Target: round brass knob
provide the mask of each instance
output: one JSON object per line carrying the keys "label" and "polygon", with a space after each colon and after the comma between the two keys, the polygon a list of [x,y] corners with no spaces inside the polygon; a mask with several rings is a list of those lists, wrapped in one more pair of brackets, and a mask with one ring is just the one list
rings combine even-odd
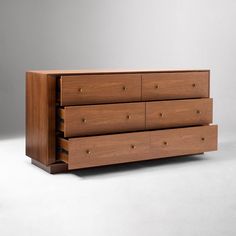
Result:
{"label": "round brass knob", "polygon": [[126,118],[129,119],[131,118],[131,115],[127,115]]}
{"label": "round brass knob", "polygon": [[193,82],[192,87],[196,87],[196,84],[194,83]]}
{"label": "round brass knob", "polygon": [[91,152],[88,148],[86,151],[87,154],[91,154]]}
{"label": "round brass knob", "polygon": [[126,89],[126,86],[122,86],[123,91],[127,90]]}
{"label": "round brass knob", "polygon": [[196,113],[199,114],[202,112],[199,110],[197,110]]}
{"label": "round brass knob", "polygon": [[88,121],[84,118],[82,118],[82,122],[85,123]]}
{"label": "round brass knob", "polygon": [[205,141],[205,138],[203,137],[200,139],[203,141]]}
{"label": "round brass knob", "polygon": [[155,86],[155,89],[158,89],[159,87],[159,85],[157,83]]}
{"label": "round brass knob", "polygon": [[166,145],[168,144],[167,141],[164,141],[163,144]]}
{"label": "round brass knob", "polygon": [[137,148],[136,147],[136,146],[132,144],[131,147],[133,149]]}
{"label": "round brass knob", "polygon": [[78,91],[79,92],[81,93],[83,91],[82,88],[79,88]]}

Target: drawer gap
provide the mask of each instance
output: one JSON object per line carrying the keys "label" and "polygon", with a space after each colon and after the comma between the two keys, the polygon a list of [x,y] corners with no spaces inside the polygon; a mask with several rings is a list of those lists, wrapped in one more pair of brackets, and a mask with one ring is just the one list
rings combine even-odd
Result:
{"label": "drawer gap", "polygon": [[145,129],[133,131],[125,132],[110,133],[98,134],[84,135],[80,135],[69,137],[64,137],[64,133],[62,132],[61,131],[61,136],[65,139],[67,140],[75,138],[82,138],[98,136],[111,135],[112,135],[129,134],[142,132],[149,131],[167,130],[174,129],[178,129],[194,127],[200,127],[208,125],[210,126],[212,124],[203,124],[199,125],[193,125],[189,126],[191,125],[186,126],[167,128],[150,129]]}
{"label": "drawer gap", "polygon": [[59,137],[57,140],[58,147],[68,152],[69,148],[69,141],[66,139]]}
{"label": "drawer gap", "polygon": [[60,105],[60,99],[61,101],[60,96],[60,92],[61,94],[60,87],[60,76],[56,76],[56,99],[57,105]]}
{"label": "drawer gap", "polygon": [[60,137],[58,137],[57,140],[57,159],[61,161],[63,161],[67,163],[68,163],[69,151],[69,144],[68,140]]}
{"label": "drawer gap", "polygon": [[[62,108],[58,108],[57,111],[57,130],[62,131],[60,132],[64,133],[65,127],[65,122],[64,109]],[[64,134],[63,135],[64,137]]]}

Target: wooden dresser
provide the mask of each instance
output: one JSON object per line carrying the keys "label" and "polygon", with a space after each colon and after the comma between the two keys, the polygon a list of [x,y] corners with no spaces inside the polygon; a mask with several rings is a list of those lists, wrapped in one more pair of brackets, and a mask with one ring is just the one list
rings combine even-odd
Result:
{"label": "wooden dresser", "polygon": [[70,170],[105,165],[193,154],[197,154],[217,149],[217,125],[211,125],[212,119],[213,102],[210,96],[210,70],[165,71],[59,71],[30,71],[26,73],[26,155],[32,158],[32,163],[51,173],[63,172]]}

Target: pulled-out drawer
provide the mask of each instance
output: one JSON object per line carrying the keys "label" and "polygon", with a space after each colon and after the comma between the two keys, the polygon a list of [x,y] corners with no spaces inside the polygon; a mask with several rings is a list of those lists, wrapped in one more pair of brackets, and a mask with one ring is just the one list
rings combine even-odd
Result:
{"label": "pulled-out drawer", "polygon": [[207,151],[212,151],[217,149],[217,128],[216,124],[211,126],[201,126],[184,128],[150,131],[130,133],[107,135],[96,136],[66,139],[60,138],[58,140],[58,145],[61,149],[58,155],[58,159],[68,163],[68,168],[73,169],[112,164],[136,161],[182,155],[201,153]]}
{"label": "pulled-out drawer", "polygon": [[141,74],[101,74],[99,75],[71,75],[61,76],[60,81],[60,86],[59,90],[60,98],[60,106],[72,105],[91,104],[114,103],[124,102],[139,101],[141,100]]}
{"label": "pulled-out drawer", "polygon": [[198,72],[172,72],[154,73],[150,73],[142,74],[142,101],[155,100],[178,99],[189,98],[202,98],[209,97],[209,71],[200,71]]}
{"label": "pulled-out drawer", "polygon": [[180,127],[198,125],[204,125],[212,123],[212,106],[213,100],[207,98],[203,99],[191,99],[181,100],[149,102],[146,103],[146,129],[155,129],[176,127]]}
{"label": "pulled-out drawer", "polygon": [[164,157],[184,155],[199,153],[210,151],[217,150],[217,125],[212,125],[208,126],[203,126],[182,128],[161,130],[157,131],[150,131],[150,149],[153,155],[157,154],[160,157]]}
{"label": "pulled-out drawer", "polygon": [[86,137],[65,139],[59,137],[58,143],[59,147],[63,149],[61,151],[59,154],[59,159],[67,163],[69,169],[85,168],[88,167],[106,165],[144,159],[148,157],[149,151],[149,141],[147,138],[147,133],[143,132],[136,133],[130,133],[107,135]]}
{"label": "pulled-out drawer", "polygon": [[79,106],[71,106],[62,108],[58,110],[58,114],[60,118],[58,129],[64,133],[64,137],[71,137],[87,135],[104,134],[111,133],[115,133],[139,130],[145,130],[145,103],[134,103],[112,104],[99,105]]}

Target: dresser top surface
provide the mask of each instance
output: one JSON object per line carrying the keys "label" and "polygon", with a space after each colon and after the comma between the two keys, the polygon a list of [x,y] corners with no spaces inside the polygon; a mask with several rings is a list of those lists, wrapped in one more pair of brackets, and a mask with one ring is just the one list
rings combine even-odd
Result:
{"label": "dresser top surface", "polygon": [[183,69],[165,70],[167,69],[161,70],[149,69],[148,71],[147,69],[141,70],[121,70],[123,69],[115,70],[110,69],[106,70],[99,70],[95,69],[87,70],[82,69],[80,70],[32,70],[27,72],[30,73],[44,74],[51,75],[62,75],[81,74],[106,74],[129,73],[153,73],[157,72],[161,73],[170,72],[208,72],[211,70],[207,69],[192,69],[194,70],[187,69]]}

